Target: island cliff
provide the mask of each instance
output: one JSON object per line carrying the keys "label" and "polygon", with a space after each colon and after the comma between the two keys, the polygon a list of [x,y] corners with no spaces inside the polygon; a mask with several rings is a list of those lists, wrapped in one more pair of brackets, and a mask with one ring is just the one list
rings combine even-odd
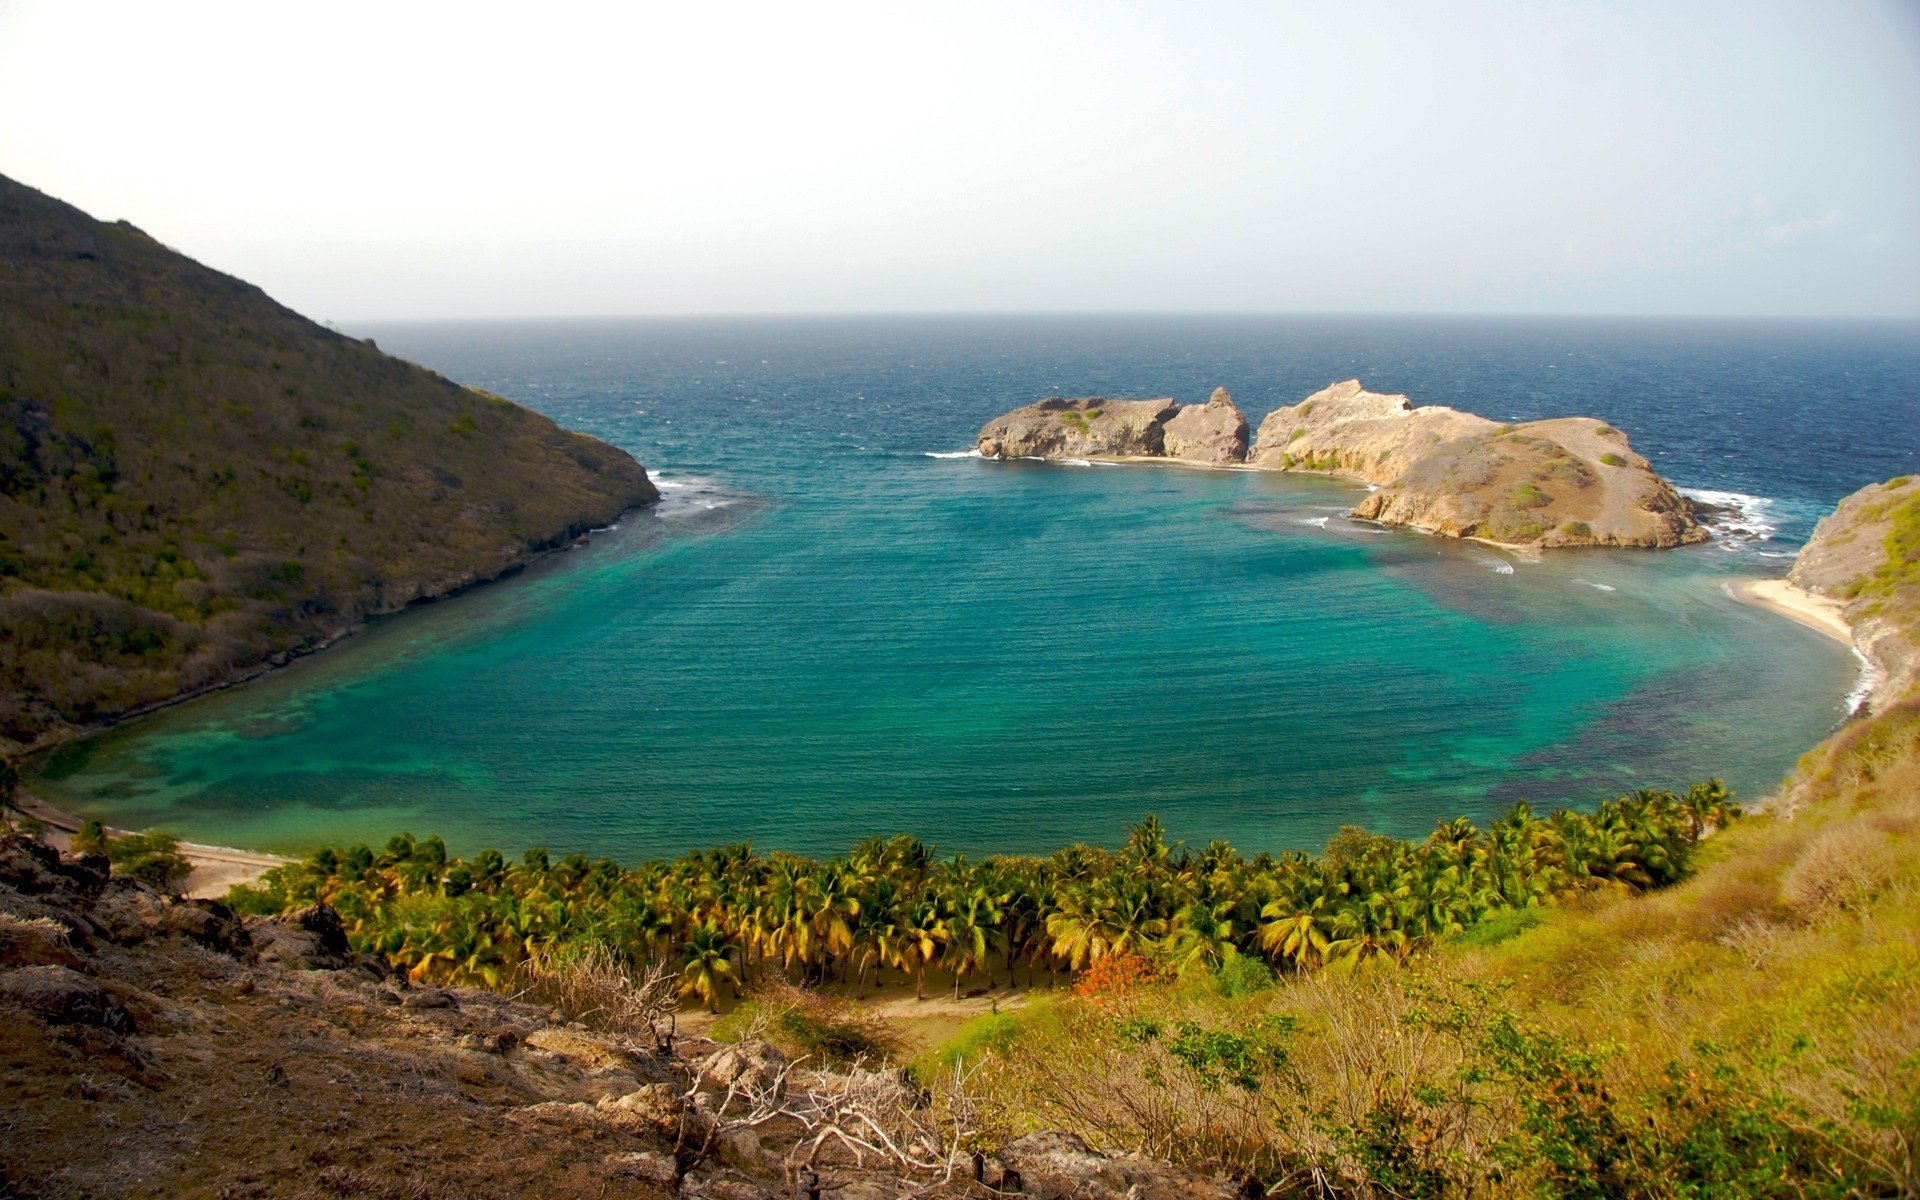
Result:
{"label": "island cliff", "polygon": [[1874,676],[1862,707],[1876,713],[1920,688],[1920,480],[1904,475],[1882,484],[1871,484],[1849,495],[1820,523],[1794,563],[1787,580],[1792,587],[1840,606],[1840,614]]}
{"label": "island cliff", "polygon": [[1214,465],[1235,464],[1246,460],[1249,427],[1225,388],[1217,388],[1205,405],[1182,406],[1170,398],[1139,400],[1051,397],[996,418],[982,429],[976,446],[988,458],[1087,458],[1120,459],[1155,458]]}
{"label": "island cliff", "polygon": [[230,682],[336,637],[364,619],[502,575],[659,496],[642,467],[623,451],[302,318],[252,286],[179,255],[127,223],[108,223],[0,176],[0,629],[0,755],[185,694]]}
{"label": "island cliff", "polygon": [[983,457],[1149,459],[1335,474],[1370,484],[1376,489],[1349,515],[1437,534],[1540,548],[1583,546],[1671,547],[1707,539],[1693,505],[1632,450],[1624,433],[1594,419],[1577,417],[1508,424],[1442,406],[1414,407],[1406,396],[1372,393],[1350,379],[1269,414],[1249,453],[1245,422],[1222,387],[1206,405],[1181,406],[1170,399],[1135,401],[1051,398],[988,422],[977,445]]}

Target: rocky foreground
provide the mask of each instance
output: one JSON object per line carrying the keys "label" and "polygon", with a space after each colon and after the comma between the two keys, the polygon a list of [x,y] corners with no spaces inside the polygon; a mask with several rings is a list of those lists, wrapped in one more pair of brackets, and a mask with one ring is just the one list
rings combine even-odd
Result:
{"label": "rocky foreground", "polygon": [[1249,448],[1246,422],[1223,387],[1204,405],[1181,406],[1171,399],[1139,401],[1051,398],[990,421],[976,443],[984,458],[1162,459],[1194,464],[1329,473],[1368,483],[1375,489],[1350,512],[1353,517],[1451,537],[1472,537],[1526,547],[1615,546],[1666,548],[1707,539],[1694,506],[1632,449],[1625,434],[1594,419],[1577,417],[1508,424],[1442,406],[1415,407],[1406,396],[1371,393],[1350,379],[1268,414]]}
{"label": "rocky foreground", "polygon": [[0,1196],[459,1197],[658,1195],[754,1200],[773,1197],[1023,1196],[1195,1200],[1243,1195],[1240,1185],[1142,1158],[1097,1154],[1070,1133],[1032,1132],[989,1154],[975,1151],[982,1127],[964,1099],[892,1069],[789,1061],[764,1041],[723,1045],[673,1034],[671,1008],[599,1013],[591,1026],[536,992],[516,1000],[482,989],[414,987],[375,959],[351,955],[338,916],[323,904],[284,919],[242,919],[216,901],[182,901],[110,872],[103,856],[67,857],[17,834],[0,845],[0,1108]]}

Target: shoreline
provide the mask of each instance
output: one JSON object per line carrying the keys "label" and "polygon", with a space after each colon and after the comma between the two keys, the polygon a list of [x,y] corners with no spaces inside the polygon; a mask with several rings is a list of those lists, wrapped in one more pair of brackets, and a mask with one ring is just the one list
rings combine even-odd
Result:
{"label": "shoreline", "polygon": [[1857,643],[1851,626],[1844,617],[1844,605],[1801,588],[1783,578],[1751,580],[1727,585],[1729,594],[1738,601],[1785,617],[1803,626],[1817,631],[1858,651]]}
{"label": "shoreline", "polygon": [[[228,847],[182,842],[177,849],[192,865],[192,869],[180,885],[180,893],[188,898],[220,899],[235,885],[253,883],[269,870],[298,860],[290,857]],[[48,829],[47,840],[63,852],[70,848],[71,837],[85,824],[78,816],[22,789],[6,806],[8,810],[39,822]],[[122,836],[136,831],[107,826],[109,836]]]}
{"label": "shoreline", "polygon": [[[471,580],[438,594],[417,599],[395,610],[371,614],[311,644],[280,651],[231,678],[195,688],[132,708],[111,718],[83,726],[64,726],[18,749],[13,760],[21,766],[22,780],[13,798],[0,807],[46,825],[51,839],[62,851],[85,820],[27,790],[28,764],[40,761],[63,746],[190,701],[236,689],[300,663],[381,622],[515,578],[535,566],[622,525],[630,514],[657,502],[628,506],[607,525],[590,527],[553,545],[547,546],[485,578]],[[232,885],[253,883],[269,869],[299,860],[272,853],[181,841],[178,850],[194,866],[179,890],[190,898],[219,899]],[[110,835],[146,832],[109,826]]]}

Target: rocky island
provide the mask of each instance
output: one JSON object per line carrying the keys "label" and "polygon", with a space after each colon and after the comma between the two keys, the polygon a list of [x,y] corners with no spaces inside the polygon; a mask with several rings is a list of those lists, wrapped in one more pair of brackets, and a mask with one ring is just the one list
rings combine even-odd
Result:
{"label": "rocky island", "polygon": [[983,457],[1142,459],[1339,475],[1372,485],[1375,490],[1350,512],[1355,517],[1447,536],[1542,548],[1580,546],[1674,547],[1707,539],[1694,506],[1632,450],[1624,433],[1592,418],[1575,417],[1507,424],[1443,406],[1414,406],[1406,396],[1367,392],[1358,380],[1347,380],[1267,415],[1249,451],[1245,423],[1223,387],[1204,405],[1182,406],[1171,400],[1049,399],[997,418],[983,427],[977,445]]}

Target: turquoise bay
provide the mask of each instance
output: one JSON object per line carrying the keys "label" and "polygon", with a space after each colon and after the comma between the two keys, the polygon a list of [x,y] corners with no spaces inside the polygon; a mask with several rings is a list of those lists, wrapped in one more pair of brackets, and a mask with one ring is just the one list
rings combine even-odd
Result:
{"label": "turquoise bay", "polygon": [[[542,845],[627,860],[731,841],[823,854],[873,833],[912,832],[952,852],[1042,851],[1073,840],[1111,842],[1148,810],[1189,842],[1225,837],[1248,851],[1312,847],[1346,822],[1410,835],[1455,812],[1484,817],[1522,798],[1547,806],[1718,774],[1757,797],[1840,719],[1857,664],[1844,647],[1730,598],[1728,580],[1779,572],[1815,514],[1854,485],[1911,467],[1916,368],[1910,330],[1672,326],[1039,318],[409,326],[375,329],[382,345],[630,448],[662,476],[668,502],[510,581],[404,615],[265,680],[140,720],[54,755],[37,782],[58,803],[129,826],[164,826],[194,840],[276,849],[435,831],[457,851]],[[1758,538],[1662,554],[1594,551],[1533,559],[1347,522],[1358,489],[1333,481],[1164,467],[1075,467],[956,458],[985,416],[1051,391],[1203,396],[1225,382],[1252,418],[1343,376],[1504,417],[1582,411],[1614,422],[1681,485],[1739,493]],[[1768,429],[1792,422],[1845,428],[1853,447],[1810,446],[1783,462]],[[1842,360],[1866,374],[1814,405],[1801,387]]]}

